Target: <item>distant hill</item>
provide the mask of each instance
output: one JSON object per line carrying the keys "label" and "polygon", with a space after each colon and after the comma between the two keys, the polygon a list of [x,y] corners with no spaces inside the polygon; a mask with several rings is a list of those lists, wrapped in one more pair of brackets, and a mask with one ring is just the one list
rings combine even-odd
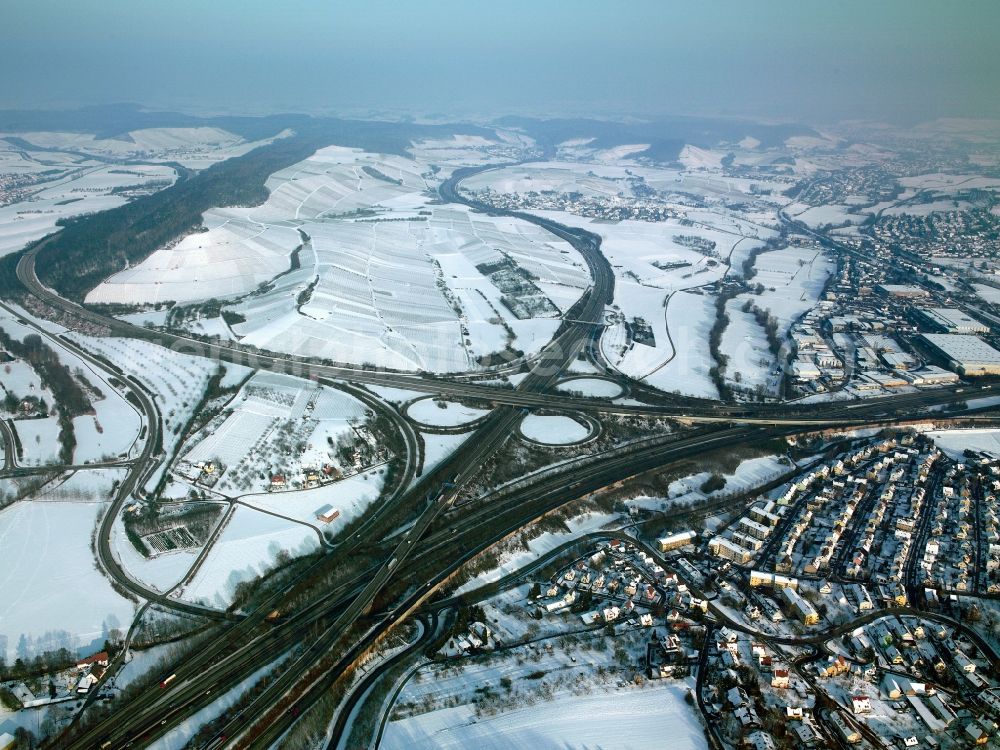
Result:
{"label": "distant hill", "polygon": [[0,110],[0,132],[16,132],[49,131],[93,134],[100,139],[124,137],[131,131],[149,128],[194,127],[216,127],[238,135],[249,141],[266,139],[289,127],[299,133],[328,134],[332,143],[392,153],[402,153],[412,139],[449,136],[456,134],[494,136],[493,129],[463,124],[422,125],[406,122],[351,120],[290,113],[261,116],[238,116],[228,115],[204,117],[174,112],[149,110],[135,104],[112,104],[65,110]]}
{"label": "distant hill", "polygon": [[644,122],[619,122],[583,119],[537,119],[521,117],[505,117],[496,121],[496,125],[522,130],[537,140],[544,147],[552,151],[557,144],[576,139],[595,139],[587,145],[596,149],[608,149],[627,144],[648,143],[650,148],[638,155],[660,162],[675,162],[686,144],[703,148],[712,148],[722,142],[738,142],[748,136],[757,140],[764,147],[781,145],[788,137],[804,135],[819,136],[812,128],[796,124],[764,124],[743,120],[688,117],[673,117]]}
{"label": "distant hill", "polygon": [[261,117],[229,116],[201,117],[174,112],[152,111],[135,104],[112,104],[65,110],[0,110],[0,132],[56,131],[93,134],[100,139],[121,137],[130,131],[148,128],[181,127],[218,127],[250,140],[258,140],[272,136],[284,129],[308,122],[313,118],[303,115],[272,115]]}

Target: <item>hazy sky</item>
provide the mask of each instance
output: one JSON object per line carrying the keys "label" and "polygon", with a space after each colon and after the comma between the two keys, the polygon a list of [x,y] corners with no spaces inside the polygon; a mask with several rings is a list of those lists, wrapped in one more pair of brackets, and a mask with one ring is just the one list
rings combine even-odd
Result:
{"label": "hazy sky", "polygon": [[425,0],[409,2],[313,0],[0,0],[0,106],[10,108],[127,101],[197,111],[254,111],[357,112],[368,109],[422,113],[717,114],[822,122],[859,117],[921,119],[942,116],[1000,116],[1000,1],[865,0],[624,1],[556,0]]}

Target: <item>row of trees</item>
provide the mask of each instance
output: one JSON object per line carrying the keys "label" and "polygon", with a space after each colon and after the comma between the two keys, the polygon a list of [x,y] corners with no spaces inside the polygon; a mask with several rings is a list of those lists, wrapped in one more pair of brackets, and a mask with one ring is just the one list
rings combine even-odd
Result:
{"label": "row of trees", "polygon": [[731,286],[720,291],[715,301],[716,316],[709,334],[709,347],[711,355],[716,364],[710,368],[709,374],[720,395],[721,400],[731,401],[733,397],[733,391],[726,380],[725,375],[729,358],[721,349],[721,340],[724,332],[730,323],[730,319],[726,309],[727,303],[739,293],[741,287]]}
{"label": "row of trees", "polygon": [[781,352],[782,342],[779,332],[779,321],[769,310],[763,309],[748,300],[743,309],[746,312],[752,313],[756,321],[764,330],[768,343],[771,354],[777,358]]}
{"label": "row of trees", "polygon": [[16,658],[13,664],[8,665],[4,657],[0,654],[0,682],[11,680],[19,680],[51,673],[65,669],[76,664],[77,660],[74,654],[67,648],[60,648],[56,650],[46,651],[33,657]]}
{"label": "row of trees", "polygon": [[56,408],[60,429],[60,461],[65,464],[72,463],[76,442],[73,421],[75,417],[92,412],[93,408],[88,395],[83,386],[73,376],[68,368],[60,362],[57,354],[36,334],[30,334],[21,341],[16,340],[0,329],[0,345],[16,357],[24,360],[37,372],[40,378],[50,389],[56,402]]}

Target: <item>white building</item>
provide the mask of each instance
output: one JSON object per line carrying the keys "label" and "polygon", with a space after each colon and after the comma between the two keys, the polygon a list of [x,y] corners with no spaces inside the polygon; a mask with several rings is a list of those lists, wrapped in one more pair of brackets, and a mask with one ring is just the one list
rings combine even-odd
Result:
{"label": "white building", "polygon": [[952,308],[925,308],[918,311],[922,319],[931,325],[948,333],[957,334],[988,333],[990,328],[958,309]]}
{"label": "white building", "polygon": [[1000,374],[1000,352],[975,335],[951,334],[922,334],[923,339],[933,348],[948,359],[950,367],[963,375],[971,376]]}

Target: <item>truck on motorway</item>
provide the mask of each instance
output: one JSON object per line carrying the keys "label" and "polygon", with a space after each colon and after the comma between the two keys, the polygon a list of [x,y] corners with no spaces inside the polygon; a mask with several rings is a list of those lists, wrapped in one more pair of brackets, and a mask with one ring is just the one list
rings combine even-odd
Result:
{"label": "truck on motorway", "polygon": [[173,673],[161,680],[159,684],[160,688],[164,688],[176,679],[177,676],[176,673]]}

